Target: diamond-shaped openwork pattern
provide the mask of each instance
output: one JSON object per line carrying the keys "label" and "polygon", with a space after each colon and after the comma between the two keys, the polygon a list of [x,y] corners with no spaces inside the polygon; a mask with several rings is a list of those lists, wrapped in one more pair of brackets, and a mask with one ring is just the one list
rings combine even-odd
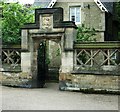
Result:
{"label": "diamond-shaped openwork pattern", "polygon": [[120,65],[120,59],[119,61],[120,53],[120,49],[76,49],[76,64],[79,65],[88,65],[92,66],[95,65],[99,66],[108,65]]}
{"label": "diamond-shaped openwork pattern", "polygon": [[20,64],[21,59],[21,55],[20,57],[21,53],[19,49],[2,49],[2,63],[12,64],[16,65],[14,64]]}

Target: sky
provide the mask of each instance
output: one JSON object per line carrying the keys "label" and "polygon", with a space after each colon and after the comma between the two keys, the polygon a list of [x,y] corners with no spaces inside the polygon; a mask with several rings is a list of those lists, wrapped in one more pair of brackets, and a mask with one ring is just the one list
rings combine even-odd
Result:
{"label": "sky", "polygon": [[27,3],[32,4],[33,4],[34,0],[17,0],[22,4],[29,4]]}
{"label": "sky", "polygon": [[8,2],[14,2],[12,3],[17,2],[19,2],[21,4],[33,4],[34,2],[34,0],[5,0]]}

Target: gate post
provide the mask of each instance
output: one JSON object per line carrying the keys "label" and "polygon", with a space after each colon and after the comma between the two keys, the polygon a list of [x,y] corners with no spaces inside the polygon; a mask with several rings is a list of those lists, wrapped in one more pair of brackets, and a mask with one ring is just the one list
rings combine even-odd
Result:
{"label": "gate post", "polygon": [[64,41],[63,44],[64,42],[63,48],[62,55],[61,59],[62,57],[61,61],[62,61],[60,74],[59,77],[59,89],[61,90],[65,90],[66,88],[65,82],[66,80],[67,75],[71,74],[72,70],[73,72],[74,60],[74,50],[73,45],[76,38],[76,32],[77,32],[75,28],[66,28],[64,40],[63,38]]}
{"label": "gate post", "polygon": [[26,73],[30,73],[31,71],[31,53],[29,52],[28,43],[28,30],[26,29],[22,29],[21,34],[22,37],[21,42],[21,50],[22,48],[21,57],[21,68],[22,72]]}

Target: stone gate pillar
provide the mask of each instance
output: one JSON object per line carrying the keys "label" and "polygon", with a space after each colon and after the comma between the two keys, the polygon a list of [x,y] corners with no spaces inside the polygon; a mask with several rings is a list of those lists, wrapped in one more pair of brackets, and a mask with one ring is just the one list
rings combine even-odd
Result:
{"label": "stone gate pillar", "polygon": [[27,29],[23,29],[21,33],[22,38],[21,43],[21,50],[22,48],[21,57],[21,68],[22,72],[26,73],[30,73],[31,71],[31,52],[29,52],[29,48],[28,35],[28,30]]}
{"label": "stone gate pillar", "polygon": [[64,45],[64,48],[62,53],[62,57],[61,61],[62,61],[61,69],[61,73],[71,73],[69,72],[73,71],[74,60],[72,59],[74,59],[73,56],[73,50],[74,52],[73,48],[73,44],[76,37],[76,29],[74,28],[67,28],[65,33],[64,42],[63,41]]}
{"label": "stone gate pillar", "polygon": [[74,63],[74,50],[73,45],[76,38],[76,30],[73,26],[73,28],[67,28],[65,32],[64,43],[63,41],[64,45],[64,48],[62,52],[62,57],[61,62],[62,60],[61,69],[59,75],[59,89],[62,90],[66,90],[67,87],[66,82],[67,78],[68,80],[68,76],[70,76],[72,71],[73,71]]}

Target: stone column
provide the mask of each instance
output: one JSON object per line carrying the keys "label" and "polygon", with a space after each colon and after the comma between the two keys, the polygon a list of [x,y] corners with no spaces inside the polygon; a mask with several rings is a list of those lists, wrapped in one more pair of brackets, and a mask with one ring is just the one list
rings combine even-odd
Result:
{"label": "stone column", "polygon": [[74,54],[73,45],[74,41],[76,38],[76,30],[73,28],[67,28],[65,32],[65,35],[63,41],[61,38],[61,43],[63,43],[62,46],[62,54],[61,59],[62,57],[61,62],[61,69],[59,75],[59,89],[62,90],[66,90],[67,88],[66,82],[67,80],[67,76],[71,76],[70,75],[73,70],[74,60],[73,56],[74,58]]}
{"label": "stone column", "polygon": [[21,38],[22,36],[21,43],[21,48],[27,50],[28,50],[28,30],[22,30],[21,33]]}
{"label": "stone column", "polygon": [[63,50],[62,55],[62,59],[61,72],[64,73],[71,73],[69,72],[73,71],[73,64],[74,66],[73,59],[74,61],[73,54],[73,44],[76,37],[76,30],[73,28],[67,28],[65,33],[64,42]]}
{"label": "stone column", "polygon": [[26,28],[25,30],[23,29],[21,33],[22,38],[21,43],[21,47],[22,51],[21,56],[21,68],[22,72],[30,73],[31,71],[31,54],[28,50],[28,31]]}
{"label": "stone column", "polygon": [[22,72],[29,73],[31,72],[31,53],[29,52],[22,52],[21,55],[21,68]]}
{"label": "stone column", "polygon": [[73,69],[73,52],[71,51],[66,51],[68,52],[63,52],[62,55],[62,61],[61,72],[64,73],[70,73]]}

